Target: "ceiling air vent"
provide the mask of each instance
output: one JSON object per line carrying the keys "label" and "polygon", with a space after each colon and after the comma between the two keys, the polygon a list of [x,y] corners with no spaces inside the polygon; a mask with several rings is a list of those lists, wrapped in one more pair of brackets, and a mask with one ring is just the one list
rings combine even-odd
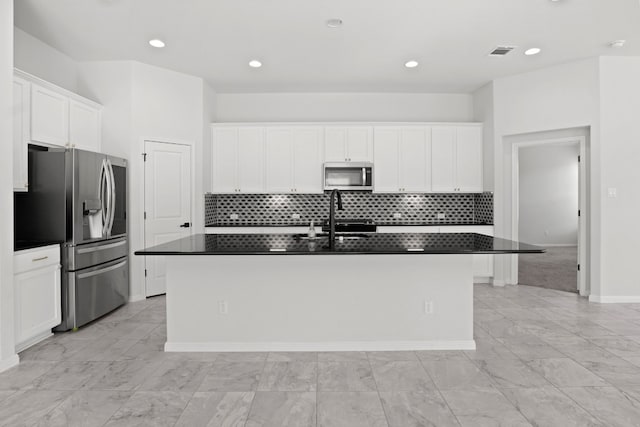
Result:
{"label": "ceiling air vent", "polygon": [[515,49],[515,46],[498,46],[488,55],[493,56],[504,56],[511,52],[511,51]]}

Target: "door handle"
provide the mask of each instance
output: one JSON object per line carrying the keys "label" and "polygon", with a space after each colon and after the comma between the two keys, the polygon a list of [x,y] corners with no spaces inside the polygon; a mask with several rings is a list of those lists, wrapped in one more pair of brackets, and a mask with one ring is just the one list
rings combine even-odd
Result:
{"label": "door handle", "polygon": [[188,228],[192,225],[189,222],[186,222],[178,227],[182,228]]}

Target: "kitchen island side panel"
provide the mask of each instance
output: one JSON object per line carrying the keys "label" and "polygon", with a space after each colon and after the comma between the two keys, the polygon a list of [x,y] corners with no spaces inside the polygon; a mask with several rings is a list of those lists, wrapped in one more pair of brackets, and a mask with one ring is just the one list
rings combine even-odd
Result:
{"label": "kitchen island side panel", "polygon": [[[474,349],[473,332],[473,307],[472,256],[464,254],[446,255],[388,255],[312,256],[223,256],[167,256],[167,336],[166,351],[354,351],[444,349]],[[226,304],[228,313],[221,313],[220,305]]]}

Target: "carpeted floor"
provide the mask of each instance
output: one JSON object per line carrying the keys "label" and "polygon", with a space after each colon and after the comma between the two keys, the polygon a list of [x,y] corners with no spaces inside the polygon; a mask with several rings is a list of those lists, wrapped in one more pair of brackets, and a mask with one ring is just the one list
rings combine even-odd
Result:
{"label": "carpeted floor", "polygon": [[547,252],[543,254],[527,254],[519,256],[519,284],[577,293],[577,247],[554,247],[547,248]]}

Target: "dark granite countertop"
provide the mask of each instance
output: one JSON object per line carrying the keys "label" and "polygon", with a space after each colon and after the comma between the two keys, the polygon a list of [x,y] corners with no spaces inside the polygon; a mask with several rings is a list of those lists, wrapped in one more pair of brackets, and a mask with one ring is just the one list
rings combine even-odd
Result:
{"label": "dark granite countertop", "polygon": [[[481,222],[473,223],[413,223],[409,222],[407,223],[376,223],[377,226],[399,226],[397,227],[410,226],[493,226],[493,224]],[[299,223],[295,224],[271,224],[263,225],[265,224],[258,225],[254,224],[242,225],[243,224],[237,225],[236,224],[230,225],[224,225],[210,224],[204,226],[207,228],[232,228],[236,227],[245,228],[252,228],[259,227],[264,228],[275,227],[273,228],[282,227],[308,227],[309,223]],[[317,228],[323,224],[316,224]]]}
{"label": "dark granite countertop", "polygon": [[18,251],[36,248],[39,247],[44,247],[52,245],[59,245],[65,242],[57,241],[42,241],[22,240],[18,240],[14,242],[14,251]]}
{"label": "dark granite countertop", "polygon": [[344,241],[338,241],[330,248],[327,236],[321,236],[311,242],[305,235],[295,234],[229,234],[225,235],[211,234],[198,234],[135,252],[135,255],[314,255],[383,254],[497,254],[520,253],[544,253],[545,249],[531,245],[474,233],[399,233],[379,234],[371,233],[359,238],[345,236]]}

